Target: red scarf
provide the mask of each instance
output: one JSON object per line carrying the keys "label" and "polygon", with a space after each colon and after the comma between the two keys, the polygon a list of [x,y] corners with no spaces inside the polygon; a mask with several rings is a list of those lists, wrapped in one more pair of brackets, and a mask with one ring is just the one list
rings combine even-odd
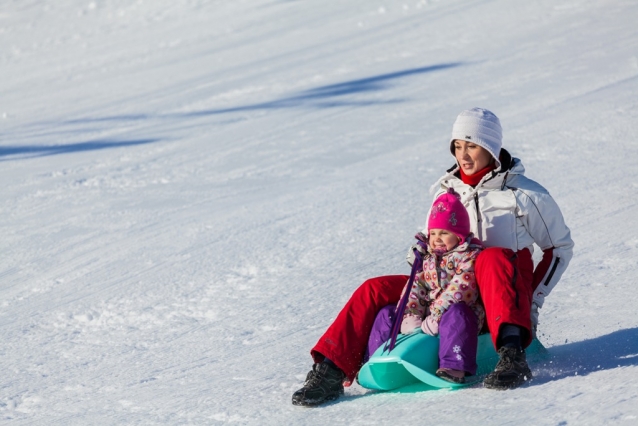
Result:
{"label": "red scarf", "polygon": [[483,169],[471,175],[466,175],[461,167],[460,170],[460,175],[463,182],[464,183],[474,187],[479,184],[479,183],[483,177],[495,169],[495,164],[491,164]]}

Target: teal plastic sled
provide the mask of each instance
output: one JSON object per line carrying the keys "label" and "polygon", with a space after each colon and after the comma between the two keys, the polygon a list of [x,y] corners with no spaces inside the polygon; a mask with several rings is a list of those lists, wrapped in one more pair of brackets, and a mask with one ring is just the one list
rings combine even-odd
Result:
{"label": "teal plastic sled", "polygon": [[[477,360],[478,368],[475,376],[467,376],[464,384],[451,383],[436,376],[435,373],[438,368],[438,359],[439,339],[420,332],[408,335],[398,335],[394,349],[389,353],[384,351],[385,343],[380,347],[363,366],[358,375],[358,383],[365,388],[385,391],[396,390],[402,388],[407,389],[422,390],[444,388],[459,388],[474,384],[479,381],[480,377],[492,371],[498,360],[498,356],[495,351],[489,334],[480,335],[478,339]],[[526,350],[527,355],[547,351],[538,340],[534,339],[532,343]]]}

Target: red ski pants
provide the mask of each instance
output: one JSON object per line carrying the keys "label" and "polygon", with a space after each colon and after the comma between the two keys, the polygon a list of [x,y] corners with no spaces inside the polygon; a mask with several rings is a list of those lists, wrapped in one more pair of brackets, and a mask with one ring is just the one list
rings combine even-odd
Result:
{"label": "red ski pants", "polygon": [[[385,306],[398,303],[401,292],[409,277],[404,275],[392,275],[369,279],[358,287],[330,326],[312,349],[311,354],[315,362],[321,362],[325,356],[333,361],[346,375],[349,381],[353,381],[361,366],[371,329],[378,311]],[[533,290],[533,262],[529,250],[523,250],[516,253],[509,249],[497,248],[488,248],[479,255],[476,264],[476,276],[485,308],[488,328],[497,332],[492,334],[493,344],[498,348],[497,342],[498,332],[502,324],[516,324],[528,332],[523,338],[525,347],[531,343],[531,324],[530,313]]]}
{"label": "red ski pants", "polygon": [[354,380],[362,364],[362,360],[368,343],[368,339],[376,316],[380,309],[388,305],[398,303],[402,290],[410,277],[403,275],[392,275],[373,278],[366,281],[358,287],[330,326],[311,351],[314,361],[321,362],[325,356],[335,363],[346,375],[350,383]]}
{"label": "red ski pants", "polygon": [[533,292],[533,276],[534,268],[531,253],[526,249],[516,252],[509,249],[495,247],[486,249],[479,254],[475,267],[475,274],[486,313],[486,320],[495,349],[500,347],[497,340],[500,327],[504,324],[511,324],[519,326],[525,330],[522,337],[523,347],[527,347],[531,342],[532,338],[531,329],[531,307]]}

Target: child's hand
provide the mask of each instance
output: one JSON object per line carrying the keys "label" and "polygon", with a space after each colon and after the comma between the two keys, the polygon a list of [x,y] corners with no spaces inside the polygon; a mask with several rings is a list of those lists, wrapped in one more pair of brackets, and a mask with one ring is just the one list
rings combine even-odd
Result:
{"label": "child's hand", "polygon": [[401,327],[401,334],[410,334],[417,330],[421,325],[422,321],[420,317],[415,315],[406,315],[403,320]]}
{"label": "child's hand", "polygon": [[422,328],[423,332],[432,336],[437,336],[439,333],[439,323],[434,317],[430,315],[425,318],[421,325],[421,330]]}
{"label": "child's hand", "polygon": [[422,258],[427,255],[427,237],[419,231],[415,237],[418,241],[413,245],[412,245],[408,251],[406,258],[407,262],[412,267],[416,256],[414,252],[415,248],[419,252]]}

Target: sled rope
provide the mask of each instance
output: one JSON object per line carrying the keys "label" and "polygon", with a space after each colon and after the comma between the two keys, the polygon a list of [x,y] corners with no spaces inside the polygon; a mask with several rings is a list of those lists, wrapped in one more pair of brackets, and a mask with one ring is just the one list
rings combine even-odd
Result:
{"label": "sled rope", "polygon": [[[412,267],[411,274],[403,295],[399,303],[395,309],[395,315],[393,321],[392,329],[389,340],[386,343],[384,347],[384,353],[386,350],[389,354],[394,348],[400,329],[408,299],[417,273],[422,267],[422,253],[415,247],[413,250],[415,257]],[[418,241],[417,244],[422,245]]]}

